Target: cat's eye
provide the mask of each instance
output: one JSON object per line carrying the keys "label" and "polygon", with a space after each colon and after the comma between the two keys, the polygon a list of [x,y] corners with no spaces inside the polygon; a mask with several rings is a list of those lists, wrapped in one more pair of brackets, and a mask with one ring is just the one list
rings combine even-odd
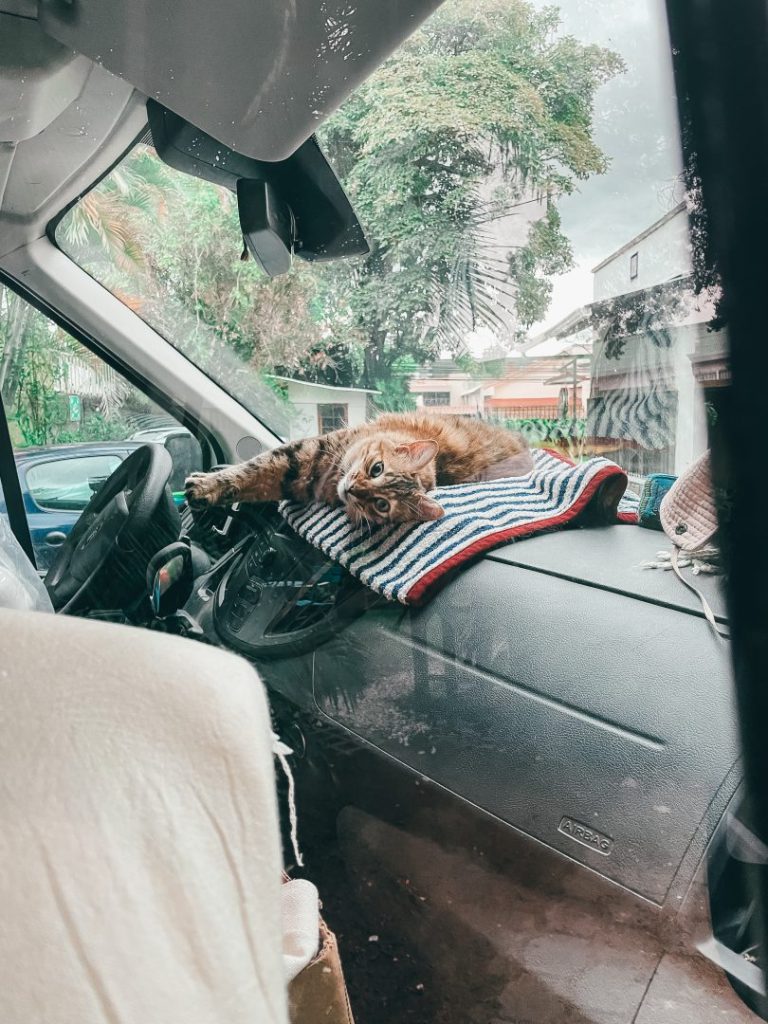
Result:
{"label": "cat's eye", "polygon": [[[371,465],[369,472],[369,476],[372,478],[376,478],[382,474],[384,469],[383,461],[377,461]],[[388,508],[388,502],[387,505]]]}
{"label": "cat's eye", "polygon": [[390,508],[390,504],[388,500],[384,498],[378,498],[374,501],[374,505],[377,511],[381,513],[387,513]]}

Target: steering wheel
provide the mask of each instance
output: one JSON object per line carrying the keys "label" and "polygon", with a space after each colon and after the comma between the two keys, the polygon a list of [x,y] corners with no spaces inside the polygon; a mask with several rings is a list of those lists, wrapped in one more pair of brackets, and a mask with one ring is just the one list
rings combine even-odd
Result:
{"label": "steering wheel", "polygon": [[173,467],[170,453],[161,444],[146,444],[132,452],[94,494],[62,546],[45,579],[45,584],[56,612],[70,612],[85,606],[120,607],[144,589],[146,567],[153,554],[166,544],[179,538],[181,526],[180,516],[167,486]]}
{"label": "steering wheel", "polygon": [[214,616],[217,630],[229,646],[258,658],[280,658],[311,650],[338,631],[352,618],[361,613],[375,595],[342,569],[292,533],[285,523],[264,521],[253,526],[253,537],[240,558],[234,562],[219,586],[214,604]]}

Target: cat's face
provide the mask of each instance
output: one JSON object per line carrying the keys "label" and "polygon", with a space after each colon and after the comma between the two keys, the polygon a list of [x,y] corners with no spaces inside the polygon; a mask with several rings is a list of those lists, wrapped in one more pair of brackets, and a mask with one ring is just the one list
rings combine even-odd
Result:
{"label": "cat's face", "polygon": [[438,448],[436,441],[428,440],[397,444],[388,439],[362,439],[346,452],[341,463],[341,478],[338,485],[338,495],[352,521],[356,523],[397,524],[435,520],[443,515],[443,509],[425,493],[435,486],[434,458]]}

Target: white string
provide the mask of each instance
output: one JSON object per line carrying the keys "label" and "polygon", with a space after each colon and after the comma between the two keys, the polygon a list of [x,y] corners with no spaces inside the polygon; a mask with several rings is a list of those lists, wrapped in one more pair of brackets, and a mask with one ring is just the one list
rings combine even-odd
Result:
{"label": "white string", "polygon": [[670,551],[657,551],[656,560],[641,562],[641,568],[657,568],[665,570],[671,569],[682,583],[697,596],[709,626],[720,640],[730,640],[729,633],[722,631],[704,594],[682,575],[681,568],[690,567],[693,574],[719,574],[721,570],[719,550],[712,547],[702,547],[693,552],[681,552],[676,546]]}
{"label": "white string", "polygon": [[680,569],[678,557],[679,555],[679,549],[674,547],[672,553],[671,559],[673,571],[683,584],[697,596],[701,604],[705,616],[711,628],[720,640],[729,640],[728,634],[720,630],[711,607],[702,592],[695,587],[692,583],[684,578]]}
{"label": "white string", "polygon": [[302,867],[303,861],[298,842],[298,826],[295,796],[295,782],[287,758],[293,751],[287,745],[283,743],[277,735],[273,733],[273,752],[278,759],[288,781],[288,801],[291,842],[297,866]]}

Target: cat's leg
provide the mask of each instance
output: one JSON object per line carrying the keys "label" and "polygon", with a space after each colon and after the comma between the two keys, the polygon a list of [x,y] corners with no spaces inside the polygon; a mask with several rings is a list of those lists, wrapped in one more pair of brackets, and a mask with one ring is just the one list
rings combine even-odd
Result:
{"label": "cat's leg", "polygon": [[185,497],[191,507],[202,508],[209,505],[226,505],[238,502],[265,502],[286,499],[301,501],[317,500],[334,502],[338,477],[338,446],[346,432],[340,431],[320,438],[308,438],[280,446],[249,461],[211,473],[196,473],[187,478],[185,485]]}
{"label": "cat's leg", "polygon": [[279,501],[283,498],[283,485],[289,465],[284,448],[278,448],[246,462],[210,473],[195,473],[189,476],[185,483],[185,497],[191,508],[202,508],[209,505],[229,505],[239,501],[250,502]]}

